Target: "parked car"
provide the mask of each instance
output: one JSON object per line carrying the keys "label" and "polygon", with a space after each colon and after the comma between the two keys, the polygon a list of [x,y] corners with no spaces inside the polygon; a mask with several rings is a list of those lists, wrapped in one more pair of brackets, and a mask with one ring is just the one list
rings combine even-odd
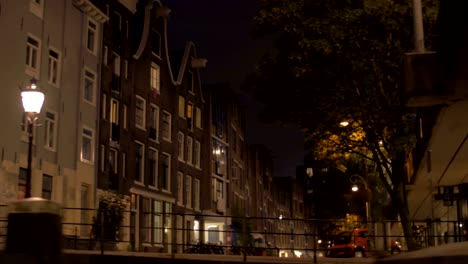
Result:
{"label": "parked car", "polygon": [[327,257],[366,257],[368,253],[368,243],[367,239],[368,233],[368,229],[357,228],[353,230],[342,231],[335,235],[331,241],[328,247],[327,252]]}

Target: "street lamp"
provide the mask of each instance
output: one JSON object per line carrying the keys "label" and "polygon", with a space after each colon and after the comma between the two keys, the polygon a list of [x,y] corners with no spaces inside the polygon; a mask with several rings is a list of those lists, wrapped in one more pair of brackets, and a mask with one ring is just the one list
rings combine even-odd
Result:
{"label": "street lamp", "polygon": [[366,192],[366,204],[365,202],[366,210],[366,222],[370,223],[370,213],[369,202],[370,198],[369,195],[371,191],[368,187],[367,182],[363,177],[357,174],[353,174],[350,178],[350,182],[353,183],[352,188],[351,188],[353,192],[357,192],[359,189],[358,185],[356,184],[359,182],[363,184],[365,188]]}
{"label": "street lamp", "polygon": [[23,87],[21,91],[22,103],[24,111],[26,117],[28,138],[28,147],[27,168],[26,183],[25,198],[31,197],[31,178],[32,170],[31,172],[32,154],[33,128],[35,122],[39,113],[40,113],[44,100],[44,93],[38,88],[37,82],[34,78],[30,80],[30,84]]}

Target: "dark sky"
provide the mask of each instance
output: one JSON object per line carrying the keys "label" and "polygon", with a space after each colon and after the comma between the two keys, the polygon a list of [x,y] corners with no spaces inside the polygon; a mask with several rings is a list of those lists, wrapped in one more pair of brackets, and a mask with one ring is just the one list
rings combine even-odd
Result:
{"label": "dark sky", "polygon": [[[207,68],[202,71],[203,82],[229,82],[232,88],[237,89],[249,72],[253,71],[256,63],[271,43],[267,40],[255,40],[250,36],[253,25],[253,19],[258,7],[258,0],[238,0],[234,1],[222,0],[167,0],[166,3],[172,10],[168,25],[169,33],[168,40],[170,49],[182,48],[187,40],[193,41],[197,46],[198,57],[202,56],[208,59]],[[265,144],[271,149],[275,158],[275,176],[290,176],[295,175],[295,166],[303,163],[303,137],[297,129],[291,128],[283,128],[261,124],[256,121],[256,117],[261,105],[245,94],[248,109],[247,142],[255,144]]]}

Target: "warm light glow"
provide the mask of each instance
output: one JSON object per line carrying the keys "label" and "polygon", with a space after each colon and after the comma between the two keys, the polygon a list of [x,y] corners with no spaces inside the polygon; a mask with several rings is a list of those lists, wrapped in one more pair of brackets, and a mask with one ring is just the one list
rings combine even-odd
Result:
{"label": "warm light glow", "polygon": [[25,112],[30,113],[40,113],[44,100],[44,95],[42,92],[35,90],[26,90],[21,92],[22,100],[23,107]]}
{"label": "warm light glow", "polygon": [[283,219],[283,215],[282,214],[279,216],[279,220],[282,220]]}
{"label": "warm light glow", "polygon": [[351,189],[352,189],[353,192],[355,192],[359,190],[358,186],[355,184],[354,184]]}
{"label": "warm light glow", "polygon": [[294,250],[294,254],[297,256],[295,257],[299,257],[300,258],[302,254],[302,252],[300,251]]}
{"label": "warm light glow", "polygon": [[379,142],[379,146],[382,146],[383,145],[383,141],[381,139]]}
{"label": "warm light glow", "polygon": [[318,242],[318,244],[321,244],[322,242],[323,241],[319,239]]}
{"label": "warm light glow", "polygon": [[349,122],[347,121],[342,121],[341,123],[340,121],[340,126],[345,127],[349,125]]}

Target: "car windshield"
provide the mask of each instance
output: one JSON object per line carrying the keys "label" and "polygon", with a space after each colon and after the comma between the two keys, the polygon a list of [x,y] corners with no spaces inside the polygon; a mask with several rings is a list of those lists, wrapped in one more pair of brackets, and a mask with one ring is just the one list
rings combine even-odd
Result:
{"label": "car windshield", "polygon": [[352,236],[352,232],[344,232],[337,234],[334,239],[334,244],[339,245],[343,244],[347,244],[351,242]]}

